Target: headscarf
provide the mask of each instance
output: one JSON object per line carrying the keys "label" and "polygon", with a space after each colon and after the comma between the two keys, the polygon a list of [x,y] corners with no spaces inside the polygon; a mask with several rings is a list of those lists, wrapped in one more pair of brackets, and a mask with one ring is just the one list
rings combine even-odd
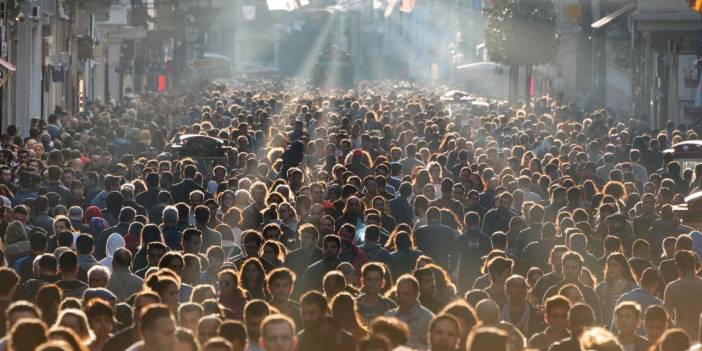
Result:
{"label": "headscarf", "polygon": [[89,226],[97,230],[103,230],[107,228],[108,228],[109,224],[104,218],[100,217],[92,217],[94,218],[90,219]]}
{"label": "headscarf", "polygon": [[99,264],[106,267],[112,273],[112,261],[114,253],[120,248],[125,248],[125,243],[124,238],[118,233],[112,233],[108,238],[105,251],[107,256],[103,259],[99,261]]}
{"label": "headscarf", "polygon": [[91,206],[89,207],[88,207],[85,213],[84,219],[84,223],[86,224],[90,224],[93,217],[102,217],[102,214],[100,209],[96,206]]}

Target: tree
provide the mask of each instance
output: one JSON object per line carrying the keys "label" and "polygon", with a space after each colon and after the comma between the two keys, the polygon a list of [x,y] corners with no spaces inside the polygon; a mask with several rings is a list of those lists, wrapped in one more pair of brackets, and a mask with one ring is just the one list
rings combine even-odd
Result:
{"label": "tree", "polygon": [[550,62],[554,60],[558,42],[556,30],[556,15],[553,0],[494,0],[490,6],[485,7],[484,12],[487,18],[487,28],[485,34],[486,44],[490,58],[495,62],[510,66],[510,74],[511,80],[510,95],[514,94],[513,90],[516,79],[516,72],[519,66],[527,66],[527,76],[531,76],[531,69],[533,65]]}

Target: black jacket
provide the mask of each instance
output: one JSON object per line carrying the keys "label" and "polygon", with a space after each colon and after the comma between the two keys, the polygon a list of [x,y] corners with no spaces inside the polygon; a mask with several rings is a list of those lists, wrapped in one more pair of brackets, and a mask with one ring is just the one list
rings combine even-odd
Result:
{"label": "black jacket", "polygon": [[195,190],[199,190],[204,192],[204,189],[193,180],[191,179],[185,179],[180,182],[176,184],[171,187],[171,192],[172,198],[174,203],[185,202],[183,203],[188,203],[190,193]]}

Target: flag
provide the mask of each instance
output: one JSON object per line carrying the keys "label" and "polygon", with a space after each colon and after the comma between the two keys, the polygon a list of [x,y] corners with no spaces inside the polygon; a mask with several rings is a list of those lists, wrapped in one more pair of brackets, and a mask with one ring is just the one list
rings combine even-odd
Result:
{"label": "flag", "polygon": [[244,5],[246,6],[242,6],[242,12],[244,19],[248,20],[249,21],[254,20],[256,17],[256,7],[252,5]]}
{"label": "flag", "polygon": [[401,11],[405,13],[410,13],[413,9],[416,3],[416,0],[401,0],[400,11]]}
{"label": "flag", "polygon": [[387,6],[384,13],[384,17],[389,17],[393,11],[398,1],[399,0],[388,0],[387,5]]}

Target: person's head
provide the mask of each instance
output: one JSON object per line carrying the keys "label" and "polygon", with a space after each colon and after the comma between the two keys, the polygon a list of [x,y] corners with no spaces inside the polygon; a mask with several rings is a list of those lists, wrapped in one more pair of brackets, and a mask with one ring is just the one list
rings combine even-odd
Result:
{"label": "person's head", "polygon": [[142,309],[153,304],[160,304],[160,298],[158,294],[150,290],[144,290],[136,294],[133,305],[132,312],[132,319],[136,327],[140,324],[141,316]]}
{"label": "person's head", "polygon": [[466,350],[484,350],[505,351],[509,350],[508,343],[508,336],[506,332],[500,329],[493,327],[489,327],[481,326],[483,327],[474,328],[471,332],[466,343]]}
{"label": "person's head", "polygon": [[258,289],[264,289],[265,273],[263,266],[261,262],[258,258],[253,257],[248,259],[242,264],[239,277],[239,281],[241,286],[249,290]]}
{"label": "person's head", "polygon": [[362,286],[366,294],[379,294],[384,287],[385,283],[385,270],[384,266],[380,264],[375,262],[371,262],[364,265],[361,270],[361,280]]}
{"label": "person's head", "polygon": [[67,250],[60,255],[58,260],[60,272],[63,278],[66,279],[69,277],[75,277],[78,273],[78,269],[79,269],[77,257],[76,253],[70,250]]}
{"label": "person's head", "polygon": [[242,233],[241,240],[243,247],[247,257],[258,257],[261,246],[262,247],[264,240],[263,236],[258,231],[252,230],[247,230]]}
{"label": "person's head", "polygon": [[180,252],[174,251],[169,251],[164,254],[159,261],[158,266],[160,268],[167,268],[171,270],[176,273],[179,277],[183,274],[184,265],[185,265],[183,256]]}
{"label": "person's head", "polygon": [[358,351],[391,351],[392,349],[389,341],[385,338],[373,335],[369,335],[361,340],[358,344]]}
{"label": "person's head", "polygon": [[203,345],[200,350],[203,351],[234,351],[234,345],[230,341],[223,337],[217,336],[207,340]]}
{"label": "person's head", "polygon": [[34,351],[36,348],[47,340],[46,334],[47,328],[46,324],[42,321],[36,318],[27,318],[19,321],[9,330],[8,337],[7,350],[18,351]]}
{"label": "person's head", "polygon": [[12,303],[8,308],[4,311],[5,315],[6,330],[8,331],[12,330],[15,325],[20,321],[26,319],[42,319],[42,314],[39,308],[35,305],[27,301],[20,300]]}
{"label": "person's head", "polygon": [[141,312],[140,324],[139,329],[142,341],[149,350],[166,350],[173,349],[176,343],[176,324],[171,314],[171,311],[168,306],[160,304],[153,304],[144,308]]}
{"label": "person's head", "polygon": [[111,304],[99,298],[95,298],[90,301],[85,308],[86,314],[90,328],[98,340],[106,340],[112,332],[114,324],[113,317],[114,319],[114,312]]}
{"label": "person's head", "polygon": [[460,324],[456,317],[449,314],[442,314],[433,318],[429,326],[428,337],[431,351],[454,351],[458,349],[460,338]]}
{"label": "person's head", "polygon": [[326,235],[323,240],[323,253],[326,260],[332,261],[338,259],[340,251],[341,245],[341,239],[336,235]]}
{"label": "person's head", "polygon": [[633,335],[636,330],[639,326],[641,314],[640,308],[638,304],[634,302],[621,302],[616,307],[614,311],[614,323],[620,334],[629,335]]}
{"label": "person's head", "polygon": [[407,324],[396,318],[381,316],[372,320],[369,327],[371,335],[380,337],[386,340],[390,343],[390,350],[407,344],[409,337],[409,329]]}
{"label": "person's head", "polygon": [[267,188],[265,183],[259,182],[254,182],[251,186],[249,191],[252,199],[256,204],[261,206],[265,204],[265,200],[267,196]]}
{"label": "person's head", "polygon": [[356,301],[350,293],[346,292],[340,292],[331,299],[330,306],[332,321],[335,324],[343,327],[349,325],[362,325],[358,311]]}
{"label": "person's head", "polygon": [[508,302],[515,305],[521,305],[527,303],[527,295],[529,288],[526,279],[520,275],[511,275],[505,282],[505,291],[507,298]]}
{"label": "person's head", "polygon": [[418,303],[419,291],[419,283],[415,277],[409,274],[405,274],[398,278],[396,285],[396,297],[399,308],[404,311],[408,311]]}
{"label": "person's head", "polygon": [[79,337],[81,341],[86,342],[90,341],[90,330],[88,322],[86,315],[82,310],[73,308],[69,308],[61,311],[56,321],[56,325],[68,328],[72,330]]}
{"label": "person's head", "polygon": [[181,327],[186,328],[193,332],[197,331],[197,326],[199,319],[204,315],[204,311],[201,305],[193,302],[188,302],[180,305],[178,309],[178,325]]}
{"label": "person's head", "polygon": [[660,351],[681,351],[688,350],[690,346],[690,339],[684,329],[678,328],[672,328],[666,330],[661,336],[658,340],[655,345],[656,349]]}
{"label": "person's head", "polygon": [[153,267],[157,266],[163,256],[169,250],[163,243],[159,242],[150,242],[147,247],[147,261],[150,267]]}
{"label": "person's head", "polygon": [[601,327],[594,327],[585,331],[579,340],[580,347],[582,350],[595,351],[624,351],[624,348],[613,334],[607,330]]}
{"label": "person's head", "polygon": [[272,312],[269,306],[265,301],[256,299],[246,303],[244,310],[244,321],[247,330],[248,336],[250,340],[258,340],[260,333],[260,327],[262,320]]}
{"label": "person's head", "polygon": [[218,330],[221,324],[221,320],[216,314],[211,314],[201,317],[197,324],[196,336],[200,344],[204,344],[208,340],[218,335]]}
{"label": "person's head", "polygon": [[221,323],[218,329],[217,334],[222,337],[229,341],[233,345],[233,350],[238,351],[243,351],[247,344],[247,333],[245,325],[241,321],[237,320],[227,319]]}
{"label": "person's head", "polygon": [[659,305],[652,305],[647,307],[644,313],[644,327],[646,335],[649,340],[658,340],[667,328],[668,326],[668,316],[667,312],[663,306]]}
{"label": "person's head", "polygon": [[305,330],[316,330],[323,325],[330,312],[325,296],[318,291],[312,290],[302,295],[300,301],[301,313],[301,317]]}
{"label": "person's head", "polygon": [[509,192],[502,192],[498,198],[497,207],[498,210],[503,211],[508,211],[512,206],[514,202],[514,198],[513,197]]}
{"label": "person's head", "polygon": [[510,259],[498,256],[491,259],[487,264],[487,268],[491,281],[493,285],[499,285],[503,284],[508,277],[512,274],[513,261]]}
{"label": "person's head", "polygon": [[613,282],[622,279],[626,280],[630,282],[635,282],[635,279],[631,270],[631,268],[625,256],[621,253],[617,252],[614,252],[609,254],[606,261],[604,276],[605,276],[605,281]]}
{"label": "person's head", "polygon": [[260,337],[259,344],[265,351],[280,351],[295,350],[297,346],[297,340],[296,327],[294,321],[287,316],[280,314],[271,314],[263,319],[260,328]]}
{"label": "person's head", "polygon": [[182,244],[184,252],[189,253],[195,253],[199,252],[202,244],[202,233],[200,230],[193,228],[187,228],[183,233],[182,240]]}
{"label": "person's head", "polygon": [[300,236],[300,247],[307,250],[314,248],[318,241],[319,237],[319,232],[316,227],[310,224],[304,224],[299,228]]}
{"label": "person's head", "polygon": [[570,309],[570,302],[565,298],[559,295],[550,297],[546,300],[544,314],[546,324],[554,331],[562,333],[567,329],[568,314]]}
{"label": "person's head", "polygon": [[347,283],[345,277],[341,271],[337,270],[333,270],[326,273],[323,278],[323,288],[326,298],[331,301],[331,299],[341,292],[345,290]]}
{"label": "person's head", "polygon": [[582,256],[578,252],[570,251],[563,254],[561,261],[562,268],[562,272],[564,277],[567,281],[574,282],[578,280],[582,271],[583,264],[583,260]]}
{"label": "person's head", "polygon": [[0,282],[3,282],[0,285],[0,298],[6,301],[12,301],[12,300],[19,285],[20,279],[19,275],[12,269],[5,267],[0,267]]}
{"label": "person's head", "polygon": [[110,275],[110,271],[104,266],[99,265],[95,265],[88,270],[87,275],[88,284],[90,288],[106,288],[109,281]]}
{"label": "person's head", "polygon": [[452,302],[445,306],[439,314],[439,315],[444,314],[450,315],[454,317],[458,320],[460,327],[460,345],[464,345],[469,333],[477,323],[477,319],[474,309],[465,301],[460,299]]}
{"label": "person's head", "polygon": [[198,351],[199,346],[191,330],[183,328],[178,328],[176,332],[176,341],[175,350],[184,351]]}
{"label": "person's head", "polygon": [[287,268],[277,268],[268,273],[266,281],[268,291],[271,295],[274,301],[281,301],[279,302],[287,301],[290,296],[295,283],[296,277],[295,273],[291,270]]}
{"label": "person's head", "polygon": [[[48,242],[46,234],[42,231],[32,231],[29,236],[30,250],[35,254],[41,254],[46,252]],[[75,244],[78,245],[78,243]]]}
{"label": "person's head", "polygon": [[413,275],[419,283],[420,289],[420,296],[434,296],[437,291],[436,280],[433,273],[432,269],[427,266],[429,265],[425,265],[414,270]]}
{"label": "person's head", "polygon": [[695,269],[695,265],[697,260],[697,258],[693,252],[688,250],[680,250],[675,253],[675,262],[678,272],[680,276],[693,274]]}
{"label": "person's head", "polygon": [[595,321],[594,313],[591,307],[584,303],[578,303],[572,306],[568,314],[568,328],[572,335],[576,336],[580,336],[583,331],[588,327],[594,325]]}

